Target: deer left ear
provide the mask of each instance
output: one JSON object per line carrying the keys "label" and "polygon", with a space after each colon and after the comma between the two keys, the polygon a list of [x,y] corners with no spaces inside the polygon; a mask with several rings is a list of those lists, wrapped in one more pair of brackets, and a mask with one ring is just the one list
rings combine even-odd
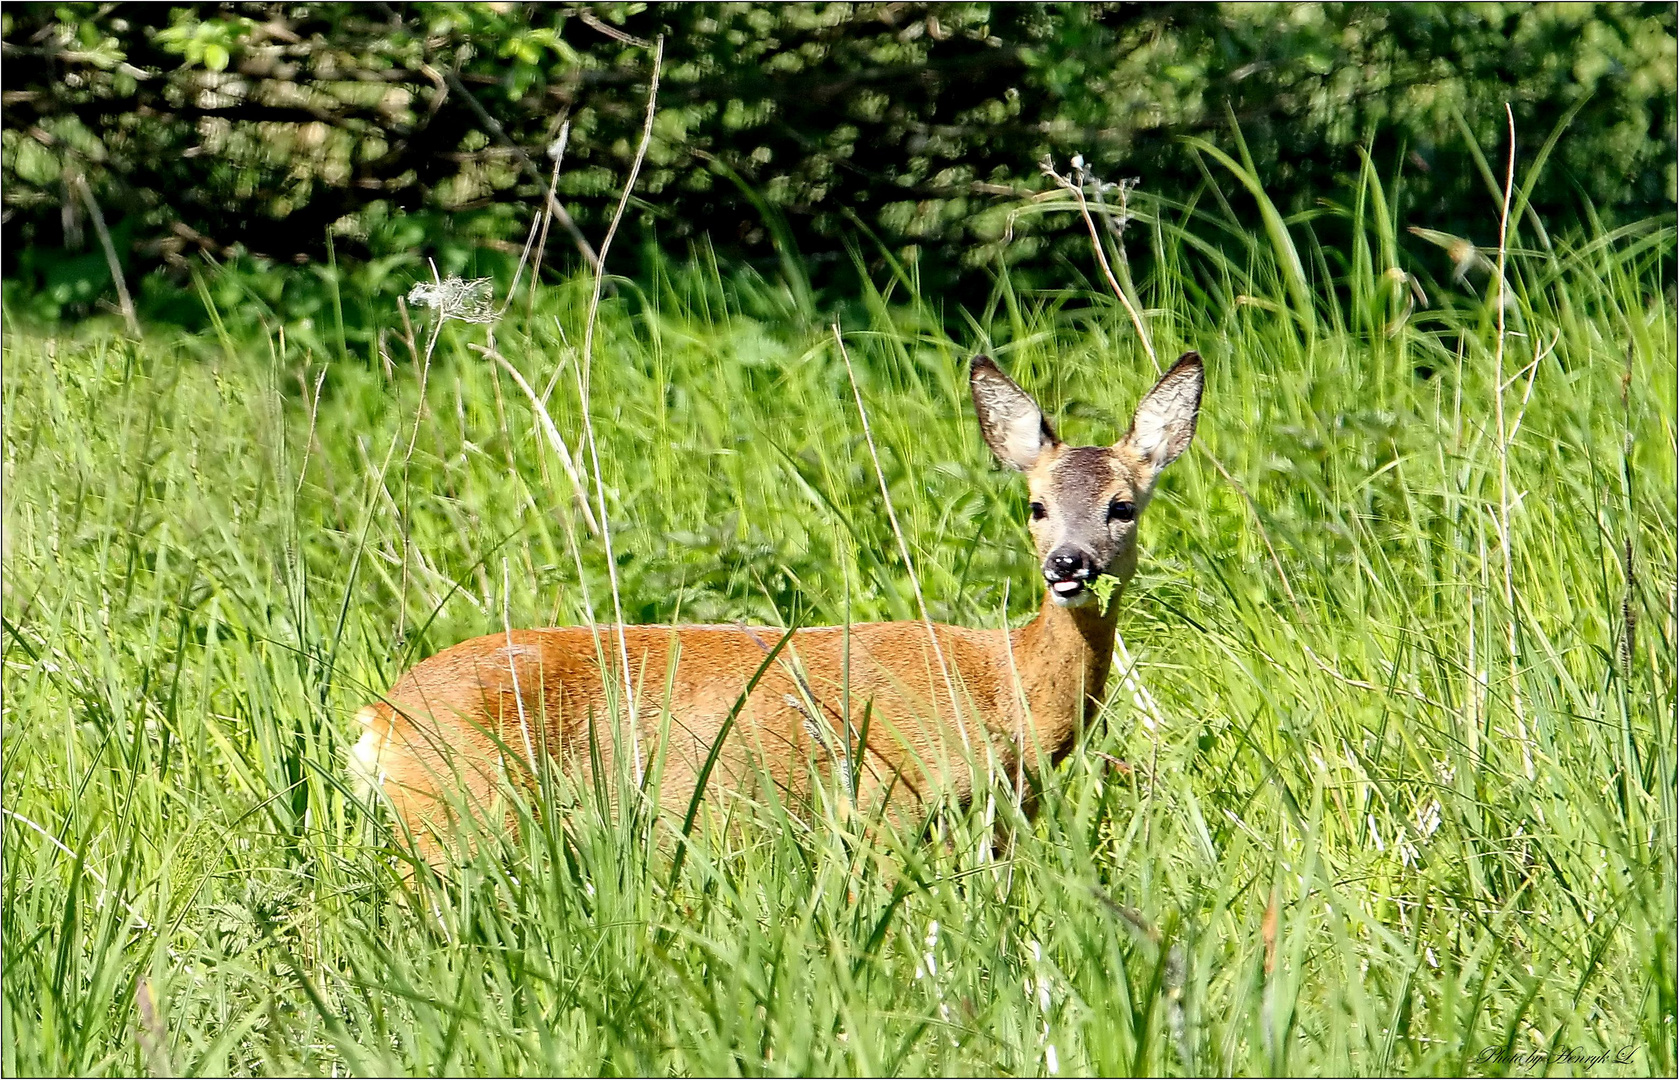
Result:
{"label": "deer left ear", "polygon": [[1158,472],[1178,458],[1189,445],[1195,433],[1203,386],[1203,365],[1198,353],[1191,351],[1184,354],[1141,401],[1137,407],[1130,431],[1116,444],[1116,448],[1127,446]]}
{"label": "deer left ear", "polygon": [[996,366],[988,356],[974,357],[970,370],[971,391],[982,434],[996,458],[1004,465],[1020,471],[1029,471],[1045,451],[1057,444],[1055,434],[1035,401]]}

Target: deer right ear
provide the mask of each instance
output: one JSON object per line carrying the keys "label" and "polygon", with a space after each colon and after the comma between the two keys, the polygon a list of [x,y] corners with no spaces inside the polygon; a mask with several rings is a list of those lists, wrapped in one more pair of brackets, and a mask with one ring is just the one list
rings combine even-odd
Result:
{"label": "deer right ear", "polygon": [[992,452],[1001,463],[1019,471],[1031,470],[1044,451],[1056,444],[1056,436],[1035,401],[996,366],[989,357],[980,354],[972,361],[970,373],[971,390],[981,431]]}
{"label": "deer right ear", "polygon": [[1131,429],[1117,446],[1129,445],[1157,474],[1186,450],[1195,433],[1204,380],[1203,363],[1198,353],[1191,351],[1184,353],[1137,406]]}

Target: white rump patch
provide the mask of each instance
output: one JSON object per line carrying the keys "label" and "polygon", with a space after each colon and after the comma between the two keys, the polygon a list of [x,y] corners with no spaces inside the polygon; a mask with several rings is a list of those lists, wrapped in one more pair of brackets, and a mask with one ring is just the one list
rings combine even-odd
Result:
{"label": "white rump patch", "polygon": [[385,738],[374,728],[375,712],[370,705],[358,712],[357,719],[364,727],[362,735],[349,751],[347,764],[352,790],[358,799],[364,803],[371,802],[376,794],[382,794],[385,775],[379,764]]}

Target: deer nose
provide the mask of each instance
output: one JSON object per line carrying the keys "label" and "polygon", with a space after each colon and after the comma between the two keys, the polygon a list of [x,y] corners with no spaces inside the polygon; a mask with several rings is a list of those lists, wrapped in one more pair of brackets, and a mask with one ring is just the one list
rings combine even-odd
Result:
{"label": "deer nose", "polygon": [[1076,549],[1060,548],[1050,554],[1045,560],[1043,569],[1045,577],[1051,580],[1082,580],[1090,578],[1094,571],[1094,559],[1087,553]]}

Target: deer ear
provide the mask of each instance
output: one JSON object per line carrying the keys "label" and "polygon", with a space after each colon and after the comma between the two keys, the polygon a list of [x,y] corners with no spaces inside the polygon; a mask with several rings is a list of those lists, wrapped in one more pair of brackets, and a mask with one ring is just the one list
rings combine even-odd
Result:
{"label": "deer ear", "polygon": [[972,361],[970,373],[971,391],[982,434],[995,457],[1003,464],[1020,471],[1030,470],[1045,450],[1055,445],[1057,441],[1053,431],[1035,401],[996,366],[989,357],[980,354]]}
{"label": "deer ear", "polygon": [[1130,431],[1121,439],[1115,448],[1127,446],[1145,460],[1157,473],[1179,457],[1189,445],[1195,433],[1203,386],[1203,365],[1198,353],[1191,351],[1184,354],[1137,406]]}

